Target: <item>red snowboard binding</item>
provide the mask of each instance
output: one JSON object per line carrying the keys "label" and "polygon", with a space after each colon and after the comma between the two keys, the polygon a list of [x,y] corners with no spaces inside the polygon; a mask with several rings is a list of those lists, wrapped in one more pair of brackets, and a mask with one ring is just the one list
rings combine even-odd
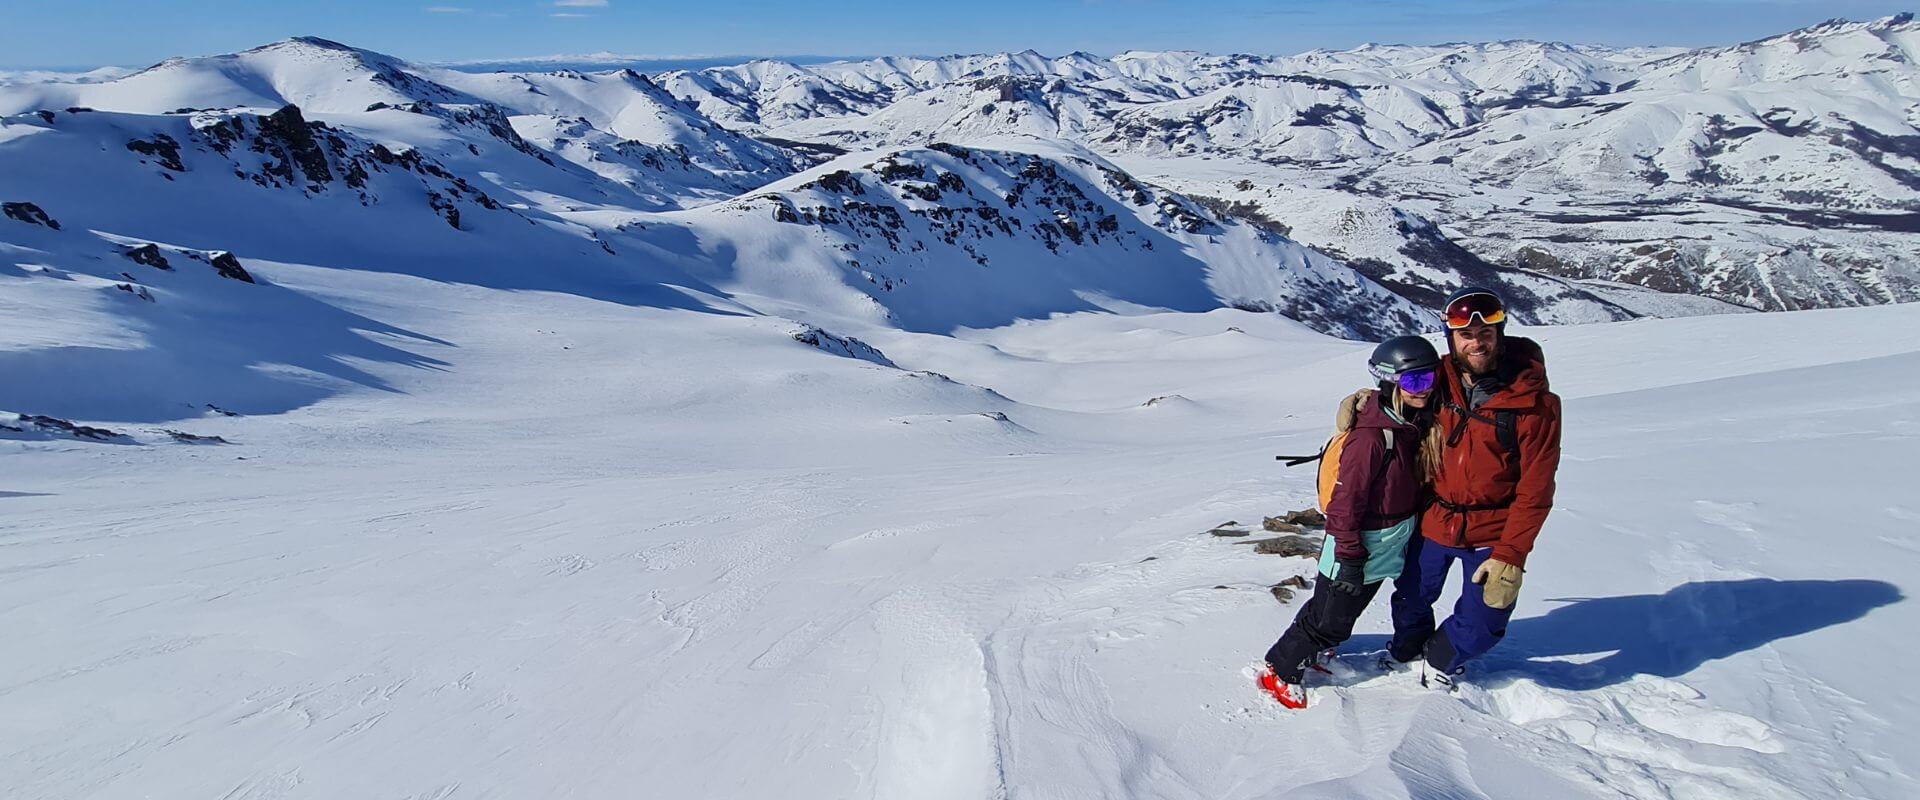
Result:
{"label": "red snowboard binding", "polygon": [[1307,696],[1302,685],[1280,681],[1270,666],[1262,665],[1257,676],[1257,683],[1264,691],[1273,697],[1282,705],[1290,709],[1299,710],[1307,707]]}

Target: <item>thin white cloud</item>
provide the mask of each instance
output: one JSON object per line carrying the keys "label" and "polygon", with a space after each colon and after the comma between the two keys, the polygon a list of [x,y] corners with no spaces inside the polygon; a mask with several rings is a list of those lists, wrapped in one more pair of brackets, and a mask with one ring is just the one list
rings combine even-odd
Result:
{"label": "thin white cloud", "polygon": [[609,6],[609,0],[555,0],[554,4],[556,7],[569,8],[603,8]]}
{"label": "thin white cloud", "polygon": [[563,62],[587,64],[624,64],[632,62],[657,61],[684,61],[730,59],[736,58],[743,63],[756,57],[725,54],[631,54],[602,51],[591,53],[554,54],[539,56],[435,62],[439,66],[449,67],[540,64]]}
{"label": "thin white cloud", "polygon": [[587,18],[592,16],[588,14],[574,13],[554,13],[549,16],[557,18]]}

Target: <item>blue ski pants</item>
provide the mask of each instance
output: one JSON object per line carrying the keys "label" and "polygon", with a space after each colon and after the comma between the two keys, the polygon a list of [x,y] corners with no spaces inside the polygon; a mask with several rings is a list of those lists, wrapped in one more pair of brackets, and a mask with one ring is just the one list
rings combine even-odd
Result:
{"label": "blue ski pants", "polygon": [[[1403,570],[1397,579],[1390,601],[1394,632],[1388,652],[1397,660],[1408,661],[1422,657],[1435,669],[1451,674],[1459,672],[1463,665],[1491,649],[1504,636],[1513,608],[1493,609],[1484,603],[1482,586],[1471,581],[1473,573],[1491,556],[1491,548],[1470,549],[1446,546],[1416,534],[1409,543]],[[1434,606],[1441,594],[1449,571],[1456,561],[1461,567],[1462,591],[1451,616],[1436,628]]]}

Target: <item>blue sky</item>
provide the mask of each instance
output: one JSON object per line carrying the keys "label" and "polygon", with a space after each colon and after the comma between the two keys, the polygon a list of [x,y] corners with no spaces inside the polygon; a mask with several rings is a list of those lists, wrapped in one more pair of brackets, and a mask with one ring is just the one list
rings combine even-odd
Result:
{"label": "blue sky", "polygon": [[1416,43],[1523,38],[1621,45],[1648,44],[1695,46],[1736,43],[1837,17],[1869,19],[1920,6],[1920,0],[1366,0],[1258,2],[1254,0],[952,0],[936,3],[779,0],[424,0],[416,3],[373,0],[0,0],[0,67],[144,66],[170,56],[230,52],[296,35],[320,36],[418,61],[470,60],[600,52],[653,56],[937,54],[1032,49],[1051,55],[1080,49],[1104,55],[1131,48],[1289,54],[1316,47],[1343,48],[1371,41]]}

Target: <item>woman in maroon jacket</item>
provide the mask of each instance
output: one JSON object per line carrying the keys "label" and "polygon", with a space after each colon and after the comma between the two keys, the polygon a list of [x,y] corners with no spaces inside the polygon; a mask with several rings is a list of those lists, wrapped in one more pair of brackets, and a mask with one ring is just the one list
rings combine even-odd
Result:
{"label": "woman in maroon jacket", "polygon": [[1348,640],[1356,620],[1385,580],[1401,575],[1406,543],[1415,536],[1423,492],[1422,442],[1430,425],[1429,399],[1441,360],[1432,344],[1417,336],[1402,336],[1380,344],[1370,359],[1370,370],[1380,381],[1380,390],[1366,396],[1348,427],[1344,402],[1339,427],[1348,434],[1339,456],[1337,476],[1326,511],[1326,534],[1314,593],[1297,614],[1293,623],[1267,653],[1258,683],[1288,708],[1305,708],[1307,698],[1301,685],[1307,666],[1319,654]]}

